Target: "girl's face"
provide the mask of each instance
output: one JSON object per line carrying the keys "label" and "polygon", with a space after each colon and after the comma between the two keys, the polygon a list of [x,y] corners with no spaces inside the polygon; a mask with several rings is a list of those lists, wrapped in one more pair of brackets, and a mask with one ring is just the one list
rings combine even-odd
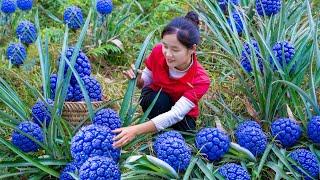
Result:
{"label": "girl's face", "polygon": [[176,34],[169,34],[163,36],[162,41],[163,46],[162,47],[162,51],[166,59],[166,62],[169,68],[175,68],[179,70],[184,70],[189,67],[189,66],[191,62],[191,55],[195,52],[196,46],[195,44],[192,48],[193,49],[189,49],[179,42],[177,38]]}

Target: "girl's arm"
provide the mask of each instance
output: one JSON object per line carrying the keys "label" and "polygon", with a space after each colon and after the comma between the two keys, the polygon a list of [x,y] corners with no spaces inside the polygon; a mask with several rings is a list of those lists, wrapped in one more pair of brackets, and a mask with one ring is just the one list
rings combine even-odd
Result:
{"label": "girl's arm", "polygon": [[175,104],[171,109],[170,111],[163,113],[144,123],[132,126],[120,128],[113,131],[115,133],[119,133],[114,139],[115,143],[112,145],[115,147],[121,147],[125,145],[131,141],[138,135],[160,131],[175,124],[183,119],[184,117],[195,105],[185,97],[181,97]]}
{"label": "girl's arm", "polygon": [[112,131],[115,133],[120,133],[113,139],[114,141],[113,146],[117,148],[121,147],[132,141],[137,135],[145,134],[149,133],[153,133],[157,131],[155,124],[154,125],[153,121],[149,121],[136,125],[127,127],[119,128]]}
{"label": "girl's arm", "polygon": [[135,71],[135,67],[132,63],[131,65],[131,68],[129,70],[123,71],[123,74],[130,80],[136,78],[137,78],[137,84],[135,85],[140,89],[141,89],[146,86],[150,84],[151,84],[152,80],[152,72],[147,68],[146,67],[143,71],[139,69],[137,71],[137,77],[136,76],[134,72]]}

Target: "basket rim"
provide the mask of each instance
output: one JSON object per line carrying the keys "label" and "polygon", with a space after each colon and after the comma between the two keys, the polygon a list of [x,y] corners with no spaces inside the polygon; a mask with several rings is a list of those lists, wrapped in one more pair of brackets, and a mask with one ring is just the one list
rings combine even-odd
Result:
{"label": "basket rim", "polygon": [[[84,101],[65,101],[64,104],[86,104],[86,102]],[[92,104],[93,103],[101,103],[110,101],[106,99],[104,99],[106,100],[97,101],[93,101],[89,102]]]}
{"label": "basket rim", "polygon": [[[91,104],[102,103],[110,101],[110,100],[105,97],[107,96],[102,96],[102,100],[98,101],[90,101]],[[86,102],[84,101],[65,101],[64,104],[86,104]]]}

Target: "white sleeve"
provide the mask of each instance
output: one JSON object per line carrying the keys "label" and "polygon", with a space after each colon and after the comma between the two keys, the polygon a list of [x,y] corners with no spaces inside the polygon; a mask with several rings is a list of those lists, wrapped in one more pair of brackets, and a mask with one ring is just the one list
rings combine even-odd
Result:
{"label": "white sleeve", "polygon": [[184,96],[182,96],[175,104],[171,109],[170,111],[163,113],[157,116],[150,120],[155,124],[155,125],[158,131],[160,131],[175,124],[183,119],[188,112],[194,107],[195,107],[195,104]]}
{"label": "white sleeve", "polygon": [[146,67],[145,67],[142,72],[141,78],[143,79],[144,83],[143,87],[145,87],[151,84],[153,79],[152,75],[152,71],[151,71]]}

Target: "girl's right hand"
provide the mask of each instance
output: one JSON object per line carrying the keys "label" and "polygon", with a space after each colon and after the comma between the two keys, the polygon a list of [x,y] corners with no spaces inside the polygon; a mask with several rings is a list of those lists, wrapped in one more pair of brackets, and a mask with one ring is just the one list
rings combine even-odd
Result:
{"label": "girl's right hand", "polygon": [[[132,79],[136,78],[136,76],[134,72],[136,68],[135,67],[132,63],[131,66],[131,68],[127,70],[123,71],[123,73],[129,80]],[[138,78],[140,78],[142,73],[142,70],[138,69],[137,70],[137,74]]]}

